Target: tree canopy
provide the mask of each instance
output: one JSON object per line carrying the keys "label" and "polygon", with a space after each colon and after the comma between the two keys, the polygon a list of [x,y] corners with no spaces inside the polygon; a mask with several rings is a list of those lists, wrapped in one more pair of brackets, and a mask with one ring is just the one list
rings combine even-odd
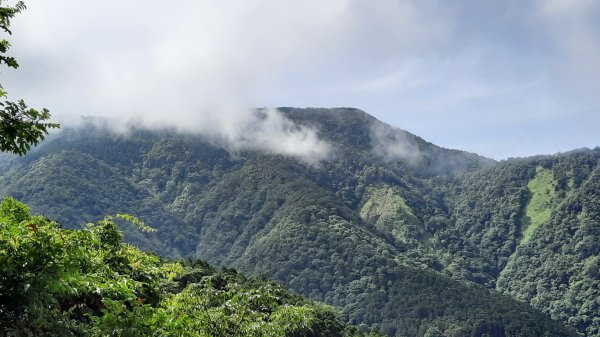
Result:
{"label": "tree canopy", "polygon": [[32,216],[27,206],[10,197],[0,203],[0,263],[2,270],[0,277],[0,336],[266,336],[366,336],[354,327],[343,322],[341,314],[330,306],[306,300],[300,296],[287,291],[278,284],[263,278],[252,278],[227,268],[219,271],[203,261],[173,262],[141,251],[133,246],[122,243],[122,234],[117,225],[117,221],[128,221],[144,232],[152,229],[132,216],[124,215],[109,216],[94,224],[88,224],[85,229],[73,230],[62,229],[59,224],[40,216]]}

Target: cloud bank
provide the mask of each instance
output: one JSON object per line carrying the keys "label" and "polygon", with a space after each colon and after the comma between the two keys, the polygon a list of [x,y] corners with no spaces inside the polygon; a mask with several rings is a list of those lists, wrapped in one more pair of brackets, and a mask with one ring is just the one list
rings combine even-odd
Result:
{"label": "cloud bank", "polygon": [[222,146],[233,154],[246,150],[268,151],[274,153],[295,157],[310,164],[316,165],[321,161],[327,159],[332,150],[331,145],[319,138],[315,129],[304,126],[297,125],[285,117],[280,111],[271,108],[256,110],[249,114],[245,114],[243,120],[229,121],[220,121],[215,123],[216,128],[212,129],[206,128],[200,132],[206,136],[214,143]]}
{"label": "cloud bank", "polygon": [[[251,108],[265,106],[353,106],[445,147],[461,148],[496,158],[559,151],[600,144],[598,128],[600,121],[600,68],[595,60],[600,59],[600,6],[598,1],[538,0],[490,2],[423,0],[388,0],[372,1],[350,0],[302,0],[291,2],[271,0],[182,0],[167,3],[156,0],[143,0],[89,2],[70,0],[26,0],[29,9],[13,20],[12,53],[23,66],[18,70],[2,70],[2,83],[13,98],[23,98],[34,106],[47,106],[59,120],[67,121],[74,116],[89,115],[141,120],[150,125],[173,126],[187,132],[220,133],[224,139],[241,132],[253,117]],[[314,137],[297,136],[298,150],[320,145],[307,143]],[[285,131],[287,121],[276,127]],[[267,150],[279,151],[276,143]]]}
{"label": "cloud bank", "polygon": [[275,110],[265,110],[258,117],[253,107],[260,106],[257,92],[290,66],[309,67],[314,60],[306,55],[317,55],[323,46],[337,43],[337,27],[329,25],[345,7],[345,1],[301,1],[291,8],[279,1],[196,1],[186,0],[167,4],[162,1],[110,1],[97,2],[28,0],[28,10],[13,24],[15,33],[13,52],[23,66],[18,73],[10,73],[6,87],[14,94],[27,98],[30,104],[48,106],[59,120],[68,125],[82,115],[101,116],[121,120],[124,126],[129,120],[140,121],[148,127],[176,127],[179,131],[201,133],[233,150],[258,149],[315,160],[323,159],[328,154],[328,145],[318,139],[314,130],[296,126]]}

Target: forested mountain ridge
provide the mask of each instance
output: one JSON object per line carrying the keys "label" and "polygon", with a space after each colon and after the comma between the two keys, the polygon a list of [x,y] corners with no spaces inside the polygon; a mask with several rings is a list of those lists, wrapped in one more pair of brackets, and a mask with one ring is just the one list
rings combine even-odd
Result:
{"label": "forested mountain ridge", "polygon": [[598,336],[598,204],[597,191],[600,149],[561,155],[496,162],[470,153],[440,148],[400,129],[393,128],[356,109],[308,109],[280,108],[284,115],[297,124],[315,128],[320,138],[329,142],[333,149],[329,158],[316,165],[273,153],[244,150],[233,155],[206,138],[169,132],[134,129],[124,136],[93,125],[65,131],[22,158],[0,158],[0,193],[14,196],[31,205],[34,211],[73,227],[98,219],[106,213],[126,212],[135,214],[159,229],[155,235],[128,231],[127,239],[143,248],[173,257],[193,256],[254,273],[264,273],[305,294],[342,308],[352,323],[365,324],[391,336],[455,336],[488,334],[492,336],[566,336],[571,334],[543,314],[494,290],[526,302],[588,336]]}

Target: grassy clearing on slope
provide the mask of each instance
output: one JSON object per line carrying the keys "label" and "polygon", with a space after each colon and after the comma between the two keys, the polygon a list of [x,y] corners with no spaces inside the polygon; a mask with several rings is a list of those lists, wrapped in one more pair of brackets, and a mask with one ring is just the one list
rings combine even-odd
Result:
{"label": "grassy clearing on slope", "polygon": [[522,238],[521,243],[527,243],[538,226],[543,223],[548,221],[551,215],[553,202],[557,195],[556,191],[557,181],[555,180],[551,171],[540,166],[536,167],[536,175],[527,185],[532,196],[527,205],[522,228]]}
{"label": "grassy clearing on slope", "polygon": [[422,238],[423,226],[403,197],[389,186],[376,186],[368,189],[369,197],[361,209],[360,214],[363,219],[374,224],[379,228],[391,232],[395,237],[404,242],[410,241],[410,237],[420,239]]}

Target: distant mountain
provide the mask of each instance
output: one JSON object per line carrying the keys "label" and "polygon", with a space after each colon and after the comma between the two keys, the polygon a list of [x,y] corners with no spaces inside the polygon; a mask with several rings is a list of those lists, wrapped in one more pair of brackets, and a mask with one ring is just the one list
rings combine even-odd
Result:
{"label": "distant mountain", "polygon": [[294,290],[342,308],[350,322],[367,326],[390,336],[575,336],[575,331],[586,336],[600,336],[599,294],[600,218],[600,149],[586,150],[555,156],[545,156],[498,162],[471,153],[441,148],[405,131],[383,123],[358,109],[312,109],[278,108],[295,125],[316,130],[319,138],[332,146],[328,158],[316,164],[266,151],[244,150],[232,154],[212,139],[166,131],[132,129],[125,135],[91,125],[65,130],[23,157],[0,156],[0,193],[18,198],[32,206],[33,210],[74,228],[108,213],[123,212],[133,213],[160,230],[154,235],[127,231],[129,241],[169,257],[195,256],[217,264],[273,277]]}

